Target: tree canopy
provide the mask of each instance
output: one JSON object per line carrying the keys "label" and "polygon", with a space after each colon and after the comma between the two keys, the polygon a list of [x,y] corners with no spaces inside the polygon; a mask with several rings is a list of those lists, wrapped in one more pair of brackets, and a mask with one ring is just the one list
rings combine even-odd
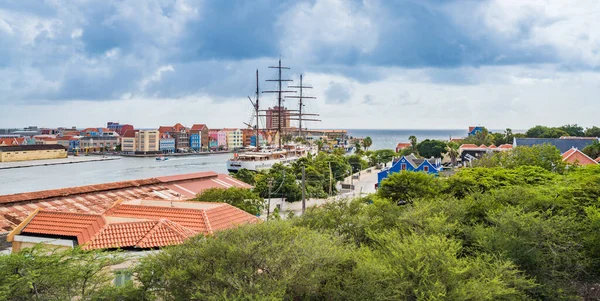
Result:
{"label": "tree canopy", "polygon": [[422,141],[417,145],[418,154],[426,158],[432,158],[430,157],[441,158],[447,151],[447,143],[443,141],[439,140],[434,140],[426,139]]}

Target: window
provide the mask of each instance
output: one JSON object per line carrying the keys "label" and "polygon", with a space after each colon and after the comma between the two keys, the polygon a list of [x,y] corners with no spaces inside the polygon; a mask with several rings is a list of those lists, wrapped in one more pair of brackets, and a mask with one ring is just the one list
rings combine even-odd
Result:
{"label": "window", "polygon": [[430,171],[429,170],[429,166],[424,166],[423,170],[426,172]]}
{"label": "window", "polygon": [[116,271],[115,274],[115,278],[114,285],[118,287],[123,286],[130,282],[131,280],[131,274],[130,272],[125,270],[120,270],[122,271]]}
{"label": "window", "polygon": [[401,164],[401,170],[406,170],[407,166],[406,168],[406,164]]}

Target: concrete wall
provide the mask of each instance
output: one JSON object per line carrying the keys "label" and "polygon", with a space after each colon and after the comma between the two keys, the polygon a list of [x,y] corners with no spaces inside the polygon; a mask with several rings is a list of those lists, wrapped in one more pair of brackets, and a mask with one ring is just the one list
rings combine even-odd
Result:
{"label": "concrete wall", "polygon": [[0,162],[9,162],[22,161],[33,160],[52,159],[67,158],[67,154],[66,150],[45,150],[25,151],[22,150],[18,151],[0,152]]}

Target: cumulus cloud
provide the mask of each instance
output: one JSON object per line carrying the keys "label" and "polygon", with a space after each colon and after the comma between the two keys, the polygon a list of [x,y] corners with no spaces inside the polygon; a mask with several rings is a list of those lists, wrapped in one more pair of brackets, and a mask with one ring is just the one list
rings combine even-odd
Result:
{"label": "cumulus cloud", "polygon": [[[512,124],[532,124],[555,120],[574,123],[559,105],[566,101],[586,108],[597,95],[600,63],[600,9],[595,0],[571,1],[538,0],[534,1],[425,1],[261,0],[231,4],[226,1],[174,0],[93,1],[13,1],[0,3],[0,104],[7,116],[20,116],[25,119],[0,118],[0,126],[14,126],[16,122],[45,124],[51,120],[43,115],[24,114],[21,108],[38,109],[41,104],[60,111],[79,103],[115,103],[147,99],[184,100],[184,107],[196,99],[204,105],[241,104],[254,89],[254,70],[259,69],[262,89],[271,87],[261,80],[275,76],[272,66],[280,56],[293,69],[285,75],[296,79],[301,72],[308,75],[318,100],[311,102],[314,112],[323,112],[324,127],[349,126],[343,116],[355,116],[360,109],[374,116],[370,127],[400,127],[392,113],[399,106],[415,114],[425,109],[435,115],[438,126],[493,122]],[[230,116],[245,119],[248,111],[244,105],[227,107]],[[171,117],[162,112],[144,115],[158,119]],[[535,115],[542,110],[554,120]],[[586,119],[590,111],[583,111],[578,119]],[[115,112],[103,111],[107,120]],[[266,105],[274,100],[264,95]],[[420,119],[408,124],[417,126]]]}

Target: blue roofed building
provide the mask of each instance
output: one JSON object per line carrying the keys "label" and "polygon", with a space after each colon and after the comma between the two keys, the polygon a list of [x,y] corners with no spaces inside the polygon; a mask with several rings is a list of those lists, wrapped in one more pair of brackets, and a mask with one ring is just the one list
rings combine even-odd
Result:
{"label": "blue roofed building", "polygon": [[595,137],[562,137],[560,138],[514,138],[513,143],[513,148],[519,146],[528,146],[530,147],[536,145],[551,144],[558,148],[562,154],[568,151],[573,148],[576,148],[582,150],[587,146],[591,144],[595,141],[599,141],[599,139]]}
{"label": "blue roofed building", "polygon": [[482,126],[470,126],[468,132],[468,136],[473,136],[477,134],[479,132],[483,132],[484,127]]}
{"label": "blue roofed building", "polygon": [[437,175],[442,169],[441,158],[429,158],[431,159],[418,158],[413,154],[409,154],[411,155],[404,156],[394,161],[391,167],[387,168],[383,170],[378,173],[378,185],[380,185],[382,180],[386,179],[391,174],[403,171],[407,171],[424,172]]}

